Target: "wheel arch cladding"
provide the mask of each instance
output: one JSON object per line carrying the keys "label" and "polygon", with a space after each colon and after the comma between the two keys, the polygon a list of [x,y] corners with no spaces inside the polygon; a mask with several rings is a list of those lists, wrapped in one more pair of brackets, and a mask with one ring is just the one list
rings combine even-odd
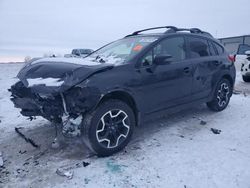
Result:
{"label": "wheel arch cladding", "polygon": [[233,79],[230,75],[226,74],[222,76],[222,79],[226,79],[230,82],[232,89],[234,85],[234,83]]}
{"label": "wheel arch cladding", "polygon": [[135,117],[136,121],[136,125],[138,125],[138,109],[135,101],[133,97],[129,93],[125,91],[120,91],[120,90],[118,91],[113,91],[106,94],[102,97],[99,103],[100,104],[110,99],[116,99],[121,101],[125,103],[133,110]]}

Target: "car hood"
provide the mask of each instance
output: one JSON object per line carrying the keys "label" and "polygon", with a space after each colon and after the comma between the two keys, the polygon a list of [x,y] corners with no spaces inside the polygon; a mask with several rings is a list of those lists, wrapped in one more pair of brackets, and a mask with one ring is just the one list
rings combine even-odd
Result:
{"label": "car hood", "polygon": [[112,69],[114,65],[106,63],[100,63],[93,60],[95,59],[85,58],[86,59],[80,58],[45,58],[41,59],[35,60],[25,65],[20,71],[17,76],[21,81],[25,87],[30,88],[36,93],[45,94],[51,94],[57,92],[62,92],[83,81],[92,75],[98,72],[107,70]]}

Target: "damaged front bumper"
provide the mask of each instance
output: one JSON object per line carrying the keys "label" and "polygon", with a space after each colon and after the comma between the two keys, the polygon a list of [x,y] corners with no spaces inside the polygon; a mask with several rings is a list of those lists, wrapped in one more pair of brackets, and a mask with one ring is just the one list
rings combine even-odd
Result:
{"label": "damaged front bumper", "polygon": [[76,118],[80,115],[82,115],[96,106],[97,103],[100,98],[100,94],[97,89],[84,87],[77,85],[63,92],[59,93],[58,92],[44,93],[43,91],[49,90],[52,91],[54,86],[49,87],[47,86],[39,86],[39,88],[35,87],[27,87],[20,81],[10,87],[12,88],[9,90],[11,93],[11,100],[14,104],[16,108],[20,108],[23,116],[33,117],[34,116],[41,116],[50,121],[61,122],[63,116],[67,116],[71,118]]}

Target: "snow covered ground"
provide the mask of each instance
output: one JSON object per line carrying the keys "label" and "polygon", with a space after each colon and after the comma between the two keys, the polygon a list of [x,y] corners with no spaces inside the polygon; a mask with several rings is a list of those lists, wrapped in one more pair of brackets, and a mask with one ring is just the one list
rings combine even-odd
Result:
{"label": "snow covered ground", "polygon": [[[7,89],[16,81],[15,77],[22,64],[0,64],[0,149],[4,162],[4,168],[0,168],[0,187],[94,187],[144,187],[199,188],[203,187],[210,188],[250,188],[250,182],[250,96],[250,84],[242,83],[239,73],[237,77],[236,89],[242,93],[233,96],[227,109],[219,113],[215,113],[208,110],[204,104],[172,115],[168,115],[161,119],[154,120],[137,129],[133,138],[125,150],[113,156],[104,158],[98,158],[92,155],[86,147],[82,144],[81,139],[66,139],[60,136],[61,148],[56,150],[50,148],[54,133],[54,129],[49,122],[40,118],[30,121],[20,115],[18,110],[14,108],[9,99],[9,93]],[[15,132],[14,127],[23,127],[22,132],[40,146],[39,150],[28,143]],[[74,173],[72,180],[56,175],[57,168],[69,169]],[[221,134],[215,134],[209,129],[214,128],[221,130]]]}

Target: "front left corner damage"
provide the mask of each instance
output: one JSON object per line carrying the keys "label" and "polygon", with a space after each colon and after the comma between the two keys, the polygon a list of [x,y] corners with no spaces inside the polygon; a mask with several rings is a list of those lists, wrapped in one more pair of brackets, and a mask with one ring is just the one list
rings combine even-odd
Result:
{"label": "front left corner damage", "polygon": [[[90,88],[86,87],[76,86],[66,91],[59,93],[52,93],[44,95],[37,92],[37,87],[25,87],[21,81],[13,85],[10,90],[11,94],[11,99],[16,107],[21,109],[21,114],[28,117],[37,116],[41,116],[50,121],[55,121],[60,122],[62,117],[66,115],[72,118],[76,118],[81,115],[89,111],[97,105],[97,103],[101,97],[100,91],[96,88]],[[39,89],[41,91],[41,85]]]}

